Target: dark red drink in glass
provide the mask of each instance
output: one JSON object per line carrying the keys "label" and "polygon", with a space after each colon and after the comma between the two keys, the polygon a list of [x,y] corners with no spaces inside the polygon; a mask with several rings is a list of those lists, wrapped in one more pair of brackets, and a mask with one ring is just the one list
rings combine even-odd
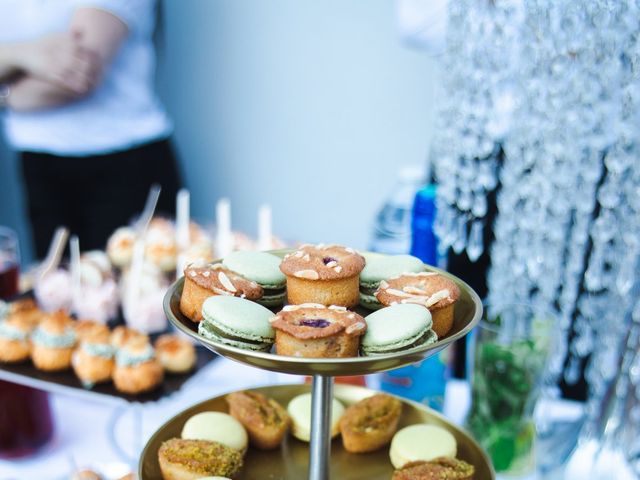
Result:
{"label": "dark red drink in glass", "polygon": [[19,269],[17,264],[10,262],[2,262],[0,258],[0,299],[8,299],[18,294],[18,281]]}
{"label": "dark red drink in glass", "polygon": [[[47,392],[0,380],[0,459],[4,459],[24,457],[34,453],[41,447],[46,444],[53,434],[53,425]],[[16,234],[10,229],[0,226],[0,300],[8,300],[17,295],[19,280],[19,254]]]}
{"label": "dark red drink in glass", "polygon": [[53,434],[53,426],[48,397],[46,392],[21,385],[0,381],[0,458],[6,459],[23,457],[33,454],[41,447],[46,444]]}

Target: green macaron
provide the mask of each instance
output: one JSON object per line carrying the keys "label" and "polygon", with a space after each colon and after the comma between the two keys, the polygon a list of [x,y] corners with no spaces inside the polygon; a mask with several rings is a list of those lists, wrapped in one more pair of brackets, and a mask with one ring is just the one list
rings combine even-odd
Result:
{"label": "green macaron", "polygon": [[424,267],[423,263],[419,258],[409,255],[386,255],[375,253],[364,253],[366,264],[360,275],[360,305],[371,310],[382,308],[382,304],[378,301],[374,294],[378,287],[381,281],[400,275],[407,273],[416,273],[424,271]]}
{"label": "green macaron", "polygon": [[274,341],[275,334],[269,321],[273,314],[270,310],[254,302],[238,297],[220,295],[207,298],[202,307],[203,321],[199,324],[198,333],[209,339],[239,348],[261,351],[269,351]]}
{"label": "green macaron", "polygon": [[265,252],[247,251],[236,251],[224,258],[222,263],[228,268],[244,277],[257,283],[263,288],[264,292],[263,296],[256,301],[261,304],[269,307],[281,305],[284,303],[286,296],[286,278],[279,268],[281,261],[279,257]]}
{"label": "green macaron", "polygon": [[378,355],[395,352],[437,342],[437,335],[433,332],[431,315],[425,307],[414,304],[398,304],[383,308],[366,316],[367,330],[362,339],[361,348],[363,355]]}

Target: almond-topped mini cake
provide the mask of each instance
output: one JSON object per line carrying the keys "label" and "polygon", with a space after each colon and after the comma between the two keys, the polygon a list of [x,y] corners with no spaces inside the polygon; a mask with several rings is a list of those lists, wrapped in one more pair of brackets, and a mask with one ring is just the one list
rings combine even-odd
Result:
{"label": "almond-topped mini cake", "polygon": [[366,322],[361,316],[340,306],[326,306],[319,304],[286,305],[283,310],[271,319],[271,325],[276,333],[276,353],[280,355],[313,358],[334,358],[353,357],[357,356],[361,337],[366,331]]}
{"label": "almond-topped mini cake", "polygon": [[303,245],[297,251],[286,255],[280,265],[280,269],[287,277],[287,290],[288,302],[292,304],[315,303],[326,305],[338,305],[348,307],[356,306],[359,301],[359,275],[365,265],[365,259],[353,249],[336,245]]}
{"label": "almond-topped mini cake", "polygon": [[417,304],[428,308],[432,316],[433,328],[439,338],[443,338],[450,330],[453,324],[454,316],[454,305],[460,295],[460,291],[457,285],[446,277],[435,272],[416,273],[404,274],[381,282],[375,295],[382,304],[388,306],[396,304]]}
{"label": "almond-topped mini cake", "polygon": [[263,289],[255,282],[247,279],[219,264],[201,266],[189,265],[184,271],[184,285],[180,303],[180,309],[182,313],[194,322],[200,322],[202,318],[202,305],[207,298],[216,295],[234,296],[251,300],[257,300],[263,296]]}

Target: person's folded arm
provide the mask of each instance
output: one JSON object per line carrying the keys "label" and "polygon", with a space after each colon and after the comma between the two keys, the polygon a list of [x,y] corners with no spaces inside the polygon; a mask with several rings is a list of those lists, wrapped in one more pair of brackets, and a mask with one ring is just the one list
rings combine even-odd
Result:
{"label": "person's folded arm", "polygon": [[[45,68],[40,69],[33,67],[11,85],[11,91],[8,102],[9,108],[18,111],[34,111],[51,108],[76,101],[91,93],[99,84],[103,73],[109,65],[128,33],[127,27],[119,18],[104,10],[92,8],[81,8],[74,13],[68,32],[77,43],[74,68],[69,68],[56,78],[47,78],[44,74]],[[19,71],[25,71],[24,67]]]}
{"label": "person's folded arm", "polygon": [[0,83],[7,82],[20,73],[20,69],[17,56],[17,53],[11,44],[0,44]]}

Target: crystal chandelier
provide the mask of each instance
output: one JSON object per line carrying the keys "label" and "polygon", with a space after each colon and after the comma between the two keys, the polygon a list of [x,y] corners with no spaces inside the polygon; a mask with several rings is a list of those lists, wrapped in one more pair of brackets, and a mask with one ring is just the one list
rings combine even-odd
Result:
{"label": "crystal chandelier", "polygon": [[[592,0],[583,3],[570,0],[526,0],[519,2],[500,0],[452,0],[449,7],[448,50],[444,58],[442,103],[434,141],[437,177],[439,182],[437,231],[443,250],[465,251],[473,262],[481,255],[488,194],[497,191],[497,219],[492,227],[495,239],[491,247],[491,267],[488,277],[490,303],[519,302],[533,303],[558,314],[558,332],[566,341],[552,359],[552,371],[570,385],[580,379],[585,362],[590,391],[588,410],[592,418],[598,414],[604,397],[619,372],[625,344],[621,341],[629,330],[634,306],[634,292],[640,255],[640,0]],[[640,377],[640,365],[627,374]]]}

